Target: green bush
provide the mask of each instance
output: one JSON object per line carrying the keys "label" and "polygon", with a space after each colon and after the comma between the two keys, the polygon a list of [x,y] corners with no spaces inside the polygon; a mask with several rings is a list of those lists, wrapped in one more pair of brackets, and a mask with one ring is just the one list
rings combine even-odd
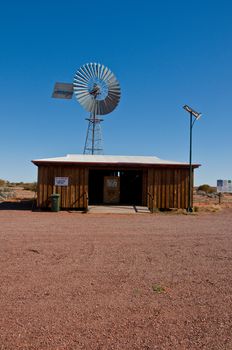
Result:
{"label": "green bush", "polygon": [[215,192],[215,189],[209,185],[208,184],[204,184],[198,187],[198,191],[203,191],[207,193],[211,193]]}

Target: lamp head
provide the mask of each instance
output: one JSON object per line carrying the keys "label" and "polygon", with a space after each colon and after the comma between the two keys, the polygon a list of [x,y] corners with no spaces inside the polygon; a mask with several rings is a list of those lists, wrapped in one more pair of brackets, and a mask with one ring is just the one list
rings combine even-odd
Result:
{"label": "lamp head", "polygon": [[197,120],[201,118],[200,117],[202,116],[202,113],[197,112],[187,105],[184,105],[183,108],[188,112],[192,114]]}

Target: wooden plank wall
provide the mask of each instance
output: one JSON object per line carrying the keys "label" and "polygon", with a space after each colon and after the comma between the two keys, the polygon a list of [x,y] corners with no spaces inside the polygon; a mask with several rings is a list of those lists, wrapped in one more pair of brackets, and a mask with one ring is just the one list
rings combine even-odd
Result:
{"label": "wooden plank wall", "polygon": [[[71,208],[75,209],[82,208],[87,208],[88,179],[88,170],[85,168],[79,168],[68,166],[50,166],[42,165],[38,167],[38,185],[37,206],[40,208],[47,208],[51,206],[50,196],[54,193],[60,194],[60,204],[61,208]],[[69,186],[66,187],[62,186],[54,186],[54,181],[55,177],[69,177]]]}
{"label": "wooden plank wall", "polygon": [[[88,169],[84,167],[80,168],[72,166],[65,166],[40,165],[38,168],[38,187],[37,206],[40,208],[47,208],[51,206],[50,197],[52,193],[58,193],[61,197],[61,208],[71,208],[76,209],[83,208],[87,208],[88,184]],[[150,168],[143,170],[143,175],[142,204],[146,205],[150,208],[188,208],[188,192],[189,170],[188,168]],[[55,177],[67,177],[69,178],[69,187],[54,186],[54,181]]]}
{"label": "wooden plank wall", "polygon": [[149,209],[160,208],[180,208],[184,209],[188,207],[189,168],[149,168],[148,171],[148,192],[147,201]]}

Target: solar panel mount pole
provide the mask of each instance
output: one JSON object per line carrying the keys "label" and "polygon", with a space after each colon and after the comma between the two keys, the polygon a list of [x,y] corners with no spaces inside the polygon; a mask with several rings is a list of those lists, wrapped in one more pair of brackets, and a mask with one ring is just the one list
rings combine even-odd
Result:
{"label": "solar panel mount pole", "polygon": [[[183,108],[189,113],[190,117],[190,134],[189,153],[189,170],[188,189],[188,203],[187,212],[193,212],[193,207],[192,209],[193,201],[193,175],[192,156],[192,131],[195,121],[200,119],[198,118],[200,118],[202,114],[198,112],[197,112],[187,105],[184,105]],[[195,119],[193,121],[193,115]]]}

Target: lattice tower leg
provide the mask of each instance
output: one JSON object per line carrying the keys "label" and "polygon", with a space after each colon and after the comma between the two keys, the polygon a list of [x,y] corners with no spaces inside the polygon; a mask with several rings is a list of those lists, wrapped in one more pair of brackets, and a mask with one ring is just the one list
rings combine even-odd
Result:
{"label": "lattice tower leg", "polygon": [[97,118],[95,114],[90,114],[90,118],[86,119],[88,122],[88,126],[85,143],[84,150],[83,154],[103,154],[103,141],[102,136],[101,127],[100,123],[104,120],[102,119]]}

